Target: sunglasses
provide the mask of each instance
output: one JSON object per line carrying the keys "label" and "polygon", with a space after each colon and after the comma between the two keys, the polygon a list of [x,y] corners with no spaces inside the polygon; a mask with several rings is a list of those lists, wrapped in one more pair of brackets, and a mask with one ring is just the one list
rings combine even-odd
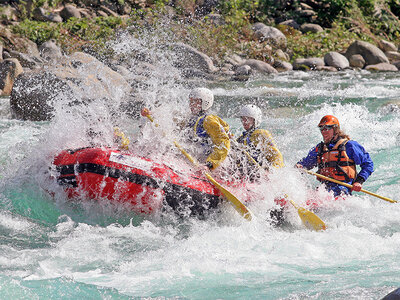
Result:
{"label": "sunglasses", "polygon": [[319,128],[321,132],[324,131],[333,129],[335,127],[332,125],[326,125],[322,126],[319,126]]}

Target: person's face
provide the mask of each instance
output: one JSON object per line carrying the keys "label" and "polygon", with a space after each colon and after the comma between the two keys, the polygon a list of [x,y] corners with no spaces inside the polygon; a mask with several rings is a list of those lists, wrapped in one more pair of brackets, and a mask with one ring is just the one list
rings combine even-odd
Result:
{"label": "person's face", "polygon": [[195,115],[199,113],[201,111],[202,101],[201,99],[191,98],[190,99],[190,104],[189,102],[190,109],[193,115]]}
{"label": "person's face", "polygon": [[246,131],[252,128],[253,127],[255,122],[254,118],[250,117],[243,117],[242,115],[241,120],[243,127]]}
{"label": "person's face", "polygon": [[326,125],[324,126],[320,126],[319,128],[321,132],[321,134],[325,143],[328,143],[333,139],[334,135],[334,127],[332,126]]}

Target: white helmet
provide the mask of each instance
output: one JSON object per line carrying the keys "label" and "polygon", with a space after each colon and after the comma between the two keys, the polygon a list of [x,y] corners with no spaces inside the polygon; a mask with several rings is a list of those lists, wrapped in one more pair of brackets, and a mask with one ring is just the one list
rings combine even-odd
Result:
{"label": "white helmet", "polygon": [[242,107],[238,115],[240,117],[250,117],[254,119],[255,121],[255,127],[256,127],[260,126],[262,119],[262,113],[260,108],[255,105],[249,104]]}
{"label": "white helmet", "polygon": [[210,90],[206,88],[196,88],[192,90],[189,95],[189,98],[197,99],[201,99],[202,101],[202,110],[205,111],[211,108],[213,104],[214,100],[214,96],[211,90]]}

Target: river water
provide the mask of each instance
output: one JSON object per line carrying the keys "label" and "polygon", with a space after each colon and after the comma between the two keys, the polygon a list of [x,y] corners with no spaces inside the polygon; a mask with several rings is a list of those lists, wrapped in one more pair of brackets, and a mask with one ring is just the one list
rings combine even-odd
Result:
{"label": "river water", "polygon": [[[60,189],[53,199],[45,190],[58,188],[47,180],[47,170],[55,153],[62,149],[84,145],[83,128],[87,125],[84,120],[58,107],[54,121],[44,122],[19,121],[10,118],[7,98],[0,98],[0,299],[311,299],[379,299],[400,285],[400,206],[359,192],[343,201],[330,202],[316,213],[329,227],[323,232],[308,231],[301,223],[294,209],[288,214],[288,226],[281,228],[272,227],[265,217],[266,209],[260,202],[270,203],[278,191],[283,191],[303,207],[308,196],[319,184],[312,176],[300,174],[291,167],[322,139],[316,125],[324,114],[333,114],[338,117],[345,132],[365,147],[374,161],[375,171],[364,185],[364,189],[400,201],[400,76],[396,73],[375,74],[349,71],[341,73],[299,72],[254,78],[246,82],[205,84],[216,94],[216,112],[230,123],[233,133],[239,134],[242,129],[235,115],[242,103],[255,103],[262,107],[264,115],[263,127],[270,130],[284,157],[286,168],[272,176],[271,183],[264,187],[264,199],[249,205],[255,215],[251,223],[243,219],[227,205],[222,213],[205,220],[192,219],[177,221],[171,216],[138,217],[122,208],[109,207],[106,203],[69,203]],[[163,86],[164,94],[175,100],[166,101],[155,110],[155,117],[168,128],[173,109],[187,110],[187,87],[177,84]],[[123,129],[131,136],[137,135],[137,120],[120,119]],[[95,103],[94,112],[103,103]],[[318,195],[322,198],[327,195],[321,190]],[[154,138],[153,146],[160,142]]]}

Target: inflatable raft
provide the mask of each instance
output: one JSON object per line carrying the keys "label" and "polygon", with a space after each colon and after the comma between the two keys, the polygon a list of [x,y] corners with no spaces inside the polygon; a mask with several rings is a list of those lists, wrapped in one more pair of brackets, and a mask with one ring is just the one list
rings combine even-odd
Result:
{"label": "inflatable raft", "polygon": [[63,186],[69,198],[88,199],[107,199],[112,202],[129,204],[135,212],[142,214],[149,214],[168,206],[177,212],[187,215],[202,215],[208,210],[217,208],[221,200],[221,194],[213,185],[204,178],[199,178],[193,171],[181,172],[172,168],[165,163],[156,162],[144,157],[127,152],[106,148],[82,148],[73,150],[65,150],[57,154],[53,162],[56,170],[56,177],[59,184]]}

